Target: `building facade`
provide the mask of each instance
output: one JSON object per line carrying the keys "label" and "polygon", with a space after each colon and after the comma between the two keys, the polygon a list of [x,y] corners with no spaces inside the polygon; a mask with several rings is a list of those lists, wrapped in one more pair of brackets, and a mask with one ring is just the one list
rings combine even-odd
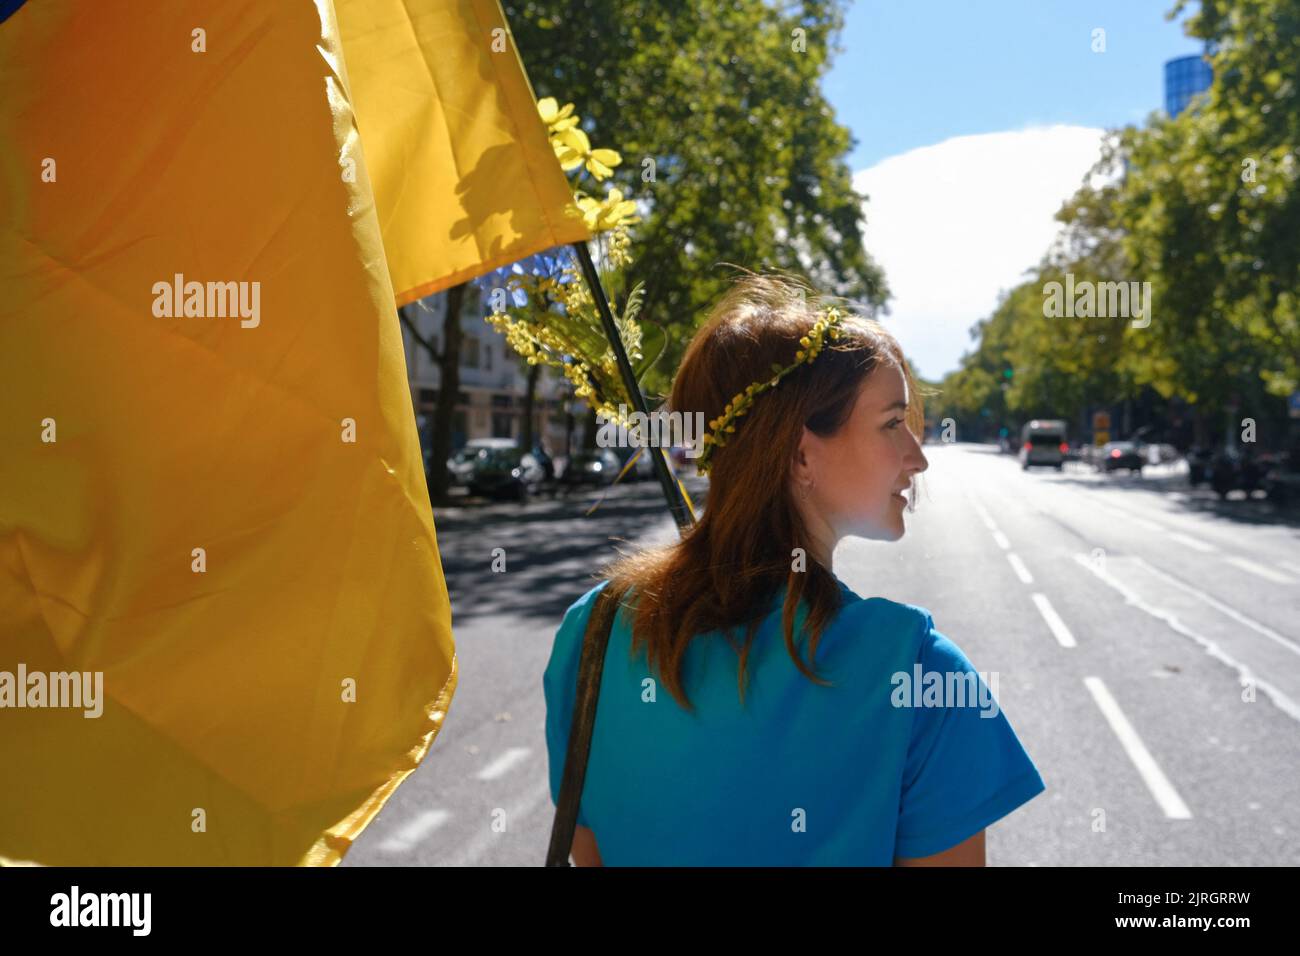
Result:
{"label": "building facade", "polygon": [[[452,451],[462,448],[470,439],[493,437],[521,439],[523,430],[523,409],[527,386],[527,368],[502,335],[484,319],[484,308],[478,288],[472,283],[466,286],[460,323],[462,332],[458,397],[453,418]],[[579,428],[587,409],[585,403],[571,399],[572,388],[562,375],[543,364],[537,381],[533,411],[533,437],[551,455],[566,455],[569,435]],[[403,342],[412,397],[423,442],[427,440],[441,382],[441,368],[402,324]],[[406,311],[422,338],[441,352],[447,303],[445,291],[428,296]]]}
{"label": "building facade", "polygon": [[1165,111],[1171,118],[1176,116],[1186,108],[1194,96],[1209,89],[1211,85],[1213,76],[1212,70],[1205,57],[1209,52],[1208,47],[1205,55],[1197,54],[1179,57],[1166,61],[1164,68]]}

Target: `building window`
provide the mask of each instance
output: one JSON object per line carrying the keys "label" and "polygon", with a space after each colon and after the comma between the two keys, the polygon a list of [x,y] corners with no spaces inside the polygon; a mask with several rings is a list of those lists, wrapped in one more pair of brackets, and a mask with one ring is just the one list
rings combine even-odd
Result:
{"label": "building window", "polygon": [[490,344],[484,346],[484,369],[491,372],[492,366],[492,348]]}
{"label": "building window", "polygon": [[513,415],[506,413],[492,413],[492,437],[501,438],[509,438],[513,437]]}
{"label": "building window", "polygon": [[478,338],[467,336],[463,339],[462,346],[461,364],[465,367],[477,370],[480,366],[480,344]]}

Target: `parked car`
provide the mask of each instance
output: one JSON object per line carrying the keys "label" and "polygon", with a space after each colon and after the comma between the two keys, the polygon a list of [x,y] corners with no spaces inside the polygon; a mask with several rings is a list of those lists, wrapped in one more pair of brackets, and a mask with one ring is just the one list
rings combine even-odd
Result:
{"label": "parked car", "polygon": [[545,469],[537,457],[531,452],[525,453],[517,446],[481,448],[473,459],[467,482],[470,494],[494,498],[526,501],[529,495],[543,490],[547,483]]}
{"label": "parked car", "polygon": [[1061,420],[1041,420],[1035,419],[1025,424],[1022,429],[1019,458],[1023,471],[1034,465],[1042,465],[1054,467],[1058,471],[1062,470],[1068,446],[1066,442],[1066,423]]}
{"label": "parked car", "polygon": [[586,485],[594,485],[598,486],[611,484],[619,474],[622,464],[612,450],[597,448],[577,452],[570,457],[559,480],[561,487],[570,488]]}
{"label": "parked car", "polygon": [[1105,473],[1126,470],[1140,475],[1147,460],[1142,447],[1138,442],[1124,441],[1115,441],[1104,445],[1097,463],[1098,469]]}
{"label": "parked car", "polygon": [[1188,476],[1190,486],[1194,488],[1210,481],[1213,456],[1211,449],[1200,446],[1194,446],[1187,452]]}
{"label": "parked car", "polygon": [[464,486],[468,485],[474,462],[482,450],[517,448],[517,442],[509,438],[476,438],[468,441],[464,447],[454,453],[446,464],[449,474],[449,484]]}
{"label": "parked car", "polygon": [[1240,489],[1246,492],[1247,497],[1262,484],[1263,473],[1253,454],[1241,452],[1235,448],[1219,449],[1214,456],[1211,463],[1210,485],[1221,499],[1225,499],[1231,490]]}
{"label": "parked car", "polygon": [[1300,455],[1295,451],[1285,451],[1272,456],[1265,466],[1263,485],[1269,499],[1279,504],[1300,500]]}

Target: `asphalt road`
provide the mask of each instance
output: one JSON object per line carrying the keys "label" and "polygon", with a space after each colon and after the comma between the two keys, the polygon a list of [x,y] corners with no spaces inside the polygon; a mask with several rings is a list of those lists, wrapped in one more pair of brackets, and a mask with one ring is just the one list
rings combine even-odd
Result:
{"label": "asphalt road", "polygon": [[[1045,779],[1047,790],[988,830],[989,865],[1295,865],[1300,862],[1300,516],[1279,514],[1268,503],[1190,491],[1176,465],[1153,468],[1142,478],[1098,475],[1084,468],[1022,472],[1016,460],[988,446],[931,444],[917,514],[906,513],[908,534],[895,544],[847,538],[835,552],[835,572],[863,597],[878,595],[925,607],[980,671],[998,672],[998,701]],[[676,535],[656,483],[613,488],[592,516],[583,515],[595,497],[447,509],[437,513],[438,538],[450,591],[461,674],[443,730],[428,755],[358,840],[342,865],[542,865],[554,811],[547,784],[541,677],[564,610],[596,581],[590,573],[614,555],[614,537],[629,545]],[[505,548],[506,573],[492,572],[493,548]],[[690,492],[703,498],[706,482],[689,478]]]}

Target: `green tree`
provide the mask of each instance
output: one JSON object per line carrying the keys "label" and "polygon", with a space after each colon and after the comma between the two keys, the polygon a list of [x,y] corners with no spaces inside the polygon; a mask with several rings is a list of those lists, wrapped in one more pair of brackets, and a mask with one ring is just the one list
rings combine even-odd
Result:
{"label": "green tree", "polygon": [[767,266],[804,273],[821,290],[857,301],[870,313],[883,303],[887,294],[882,272],[864,250],[861,231],[863,197],[853,191],[845,157],[853,144],[819,90],[843,22],[843,0],[811,0],[795,5],[775,5],[759,0],[505,0],[503,7],[537,95],[581,104],[587,132],[618,144],[624,161],[613,177],[627,196],[646,205],[643,225],[633,232],[633,262],[627,273],[629,285],[645,282],[644,316],[669,332],[666,354],[646,378],[647,390],[662,395],[703,312],[727,284],[727,272],[717,264],[728,261],[757,270]]}

